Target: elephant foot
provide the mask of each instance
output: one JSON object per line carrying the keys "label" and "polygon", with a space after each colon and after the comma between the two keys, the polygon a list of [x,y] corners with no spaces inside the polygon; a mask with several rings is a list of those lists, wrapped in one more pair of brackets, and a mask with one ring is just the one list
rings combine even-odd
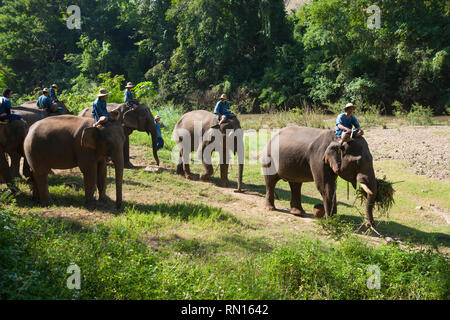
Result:
{"label": "elephant foot", "polygon": [[184,171],[181,165],[178,165],[177,168],[177,174],[182,175],[184,174]]}
{"label": "elephant foot", "polygon": [[103,202],[104,203],[112,201],[112,199],[106,195],[101,195],[98,200],[99,202]]}
{"label": "elephant foot", "polygon": [[205,182],[209,182],[210,180],[211,175],[202,173],[201,175],[200,173],[200,180]]}
{"label": "elephant foot", "polygon": [[236,189],[235,188],[234,193],[244,193],[244,190],[240,188]]}
{"label": "elephant foot", "polygon": [[294,207],[293,206],[290,210],[290,213],[293,215],[297,216],[301,216],[305,215],[306,212],[302,209]]}
{"label": "elephant foot", "polygon": [[40,200],[40,206],[43,207],[49,207],[53,205],[53,203],[52,199],[43,199],[45,200]]}
{"label": "elephant foot", "polygon": [[133,169],[136,167],[129,161],[124,164],[124,168],[129,169]]}
{"label": "elephant foot", "polygon": [[276,209],[274,205],[275,204],[268,203],[267,202],[265,206],[266,210],[271,211],[275,211]]}
{"label": "elephant foot", "polygon": [[219,182],[219,186],[223,188],[228,188],[229,186],[229,181],[227,180],[222,180]]}
{"label": "elephant foot", "polygon": [[91,199],[89,200],[85,200],[84,206],[89,210],[91,210],[95,209],[96,205],[96,203],[95,199]]}

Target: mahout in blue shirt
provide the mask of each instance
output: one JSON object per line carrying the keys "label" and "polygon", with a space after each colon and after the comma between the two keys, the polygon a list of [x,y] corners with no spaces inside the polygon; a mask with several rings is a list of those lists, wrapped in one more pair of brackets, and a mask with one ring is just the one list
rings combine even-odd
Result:
{"label": "mahout in blue shirt", "polygon": [[229,112],[230,104],[227,100],[224,104],[222,101],[219,101],[216,105],[214,111],[214,113],[219,120],[220,120],[221,116],[225,116],[227,120],[231,114],[230,110]]}
{"label": "mahout in blue shirt", "polygon": [[336,122],[335,133],[336,131],[336,136],[340,138],[344,130],[341,129],[337,126],[340,124],[349,129],[353,129],[353,125],[356,129],[360,129],[360,125],[355,116],[353,114],[349,119],[346,115],[346,113],[342,113],[337,117]]}
{"label": "mahout in blue shirt", "polygon": [[107,110],[107,104],[106,100],[102,101],[101,102],[100,98],[98,98],[93,102],[92,114],[96,122],[98,121],[101,116],[105,116],[108,117],[110,116]]}

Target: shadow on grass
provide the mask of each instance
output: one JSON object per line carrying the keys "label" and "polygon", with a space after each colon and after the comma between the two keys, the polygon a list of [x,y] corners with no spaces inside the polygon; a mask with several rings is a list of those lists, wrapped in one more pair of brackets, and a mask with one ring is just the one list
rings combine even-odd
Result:
{"label": "shadow on grass", "polygon": [[246,237],[239,234],[234,234],[232,235],[222,236],[223,241],[227,242],[235,246],[239,246],[247,251],[254,253],[262,252],[267,253],[271,252],[273,249],[267,242],[260,238],[256,238],[250,239]]}
{"label": "shadow on grass", "polygon": [[[251,184],[243,183],[243,190],[249,190],[245,192],[248,194],[254,195],[256,196],[265,197],[266,192],[266,188],[264,184],[260,185]],[[277,188],[275,190],[276,195],[275,196],[275,200],[291,201],[291,191]],[[306,203],[306,204],[314,205],[323,203],[322,199],[307,196],[302,193],[302,204]],[[233,181],[229,181],[229,188],[237,189],[237,182]],[[216,177],[212,177],[210,181],[219,186],[220,178]],[[346,203],[338,201],[338,205],[346,207],[353,207]]]}
{"label": "shadow on grass", "polygon": [[243,223],[233,215],[223,212],[222,209],[200,204],[193,204],[187,203],[173,204],[160,203],[151,205],[143,204],[132,204],[128,207],[144,214],[159,214],[164,217],[167,216],[174,219],[178,219],[182,221],[188,221],[194,218],[207,219],[214,219],[218,221],[228,221],[238,225],[243,226]]}
{"label": "shadow on grass", "polygon": [[[50,197],[52,201],[52,205],[59,207],[72,207],[85,208],[89,210],[97,210],[103,212],[118,214],[122,210],[117,210],[115,206],[115,201],[109,200],[105,203],[97,201],[94,205],[87,207],[85,205],[85,199],[83,183],[83,178],[78,176],[66,175],[49,175],[48,182],[49,187],[59,187],[64,188],[64,186],[69,189],[64,189],[64,192],[55,192],[50,189]],[[29,193],[20,192],[16,197],[16,206],[23,208],[31,208],[39,206],[39,201],[33,199]],[[31,191],[29,184],[26,188]]]}
{"label": "shadow on grass", "polygon": [[269,253],[274,249],[262,239],[250,239],[238,234],[233,235],[222,236],[218,241],[209,241],[201,239],[183,239],[179,237],[167,239],[158,239],[157,242],[158,246],[165,247],[169,246],[176,251],[200,257],[209,257],[213,254],[227,247],[231,247],[234,253],[236,248],[239,247],[250,253]]}
{"label": "shadow on grass", "polygon": [[[375,224],[375,228],[379,233],[385,237],[397,238],[403,241],[407,241],[417,245],[441,245],[446,247],[450,247],[450,235],[436,232],[426,232],[400,224],[393,221],[389,221],[385,222],[383,221]],[[339,216],[345,221],[355,226],[359,226],[363,223],[364,219],[363,217],[344,215]],[[371,237],[378,237],[378,235],[372,233]]]}

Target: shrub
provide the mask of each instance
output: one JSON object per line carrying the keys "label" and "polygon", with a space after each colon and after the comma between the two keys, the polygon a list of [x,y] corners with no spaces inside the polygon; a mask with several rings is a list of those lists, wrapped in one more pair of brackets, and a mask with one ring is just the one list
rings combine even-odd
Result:
{"label": "shrub", "polygon": [[433,114],[432,110],[428,107],[424,107],[416,103],[412,107],[410,111],[406,116],[407,122],[408,120],[409,125],[432,125],[434,122],[432,118]]}

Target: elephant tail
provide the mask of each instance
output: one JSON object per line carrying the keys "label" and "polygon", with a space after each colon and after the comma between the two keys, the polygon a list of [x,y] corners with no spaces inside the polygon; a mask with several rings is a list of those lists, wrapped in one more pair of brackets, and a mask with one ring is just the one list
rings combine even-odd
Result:
{"label": "elephant tail", "polygon": [[272,163],[272,159],[271,156],[267,155],[263,155],[262,157],[261,155],[261,164],[263,168],[267,168],[271,167]]}

